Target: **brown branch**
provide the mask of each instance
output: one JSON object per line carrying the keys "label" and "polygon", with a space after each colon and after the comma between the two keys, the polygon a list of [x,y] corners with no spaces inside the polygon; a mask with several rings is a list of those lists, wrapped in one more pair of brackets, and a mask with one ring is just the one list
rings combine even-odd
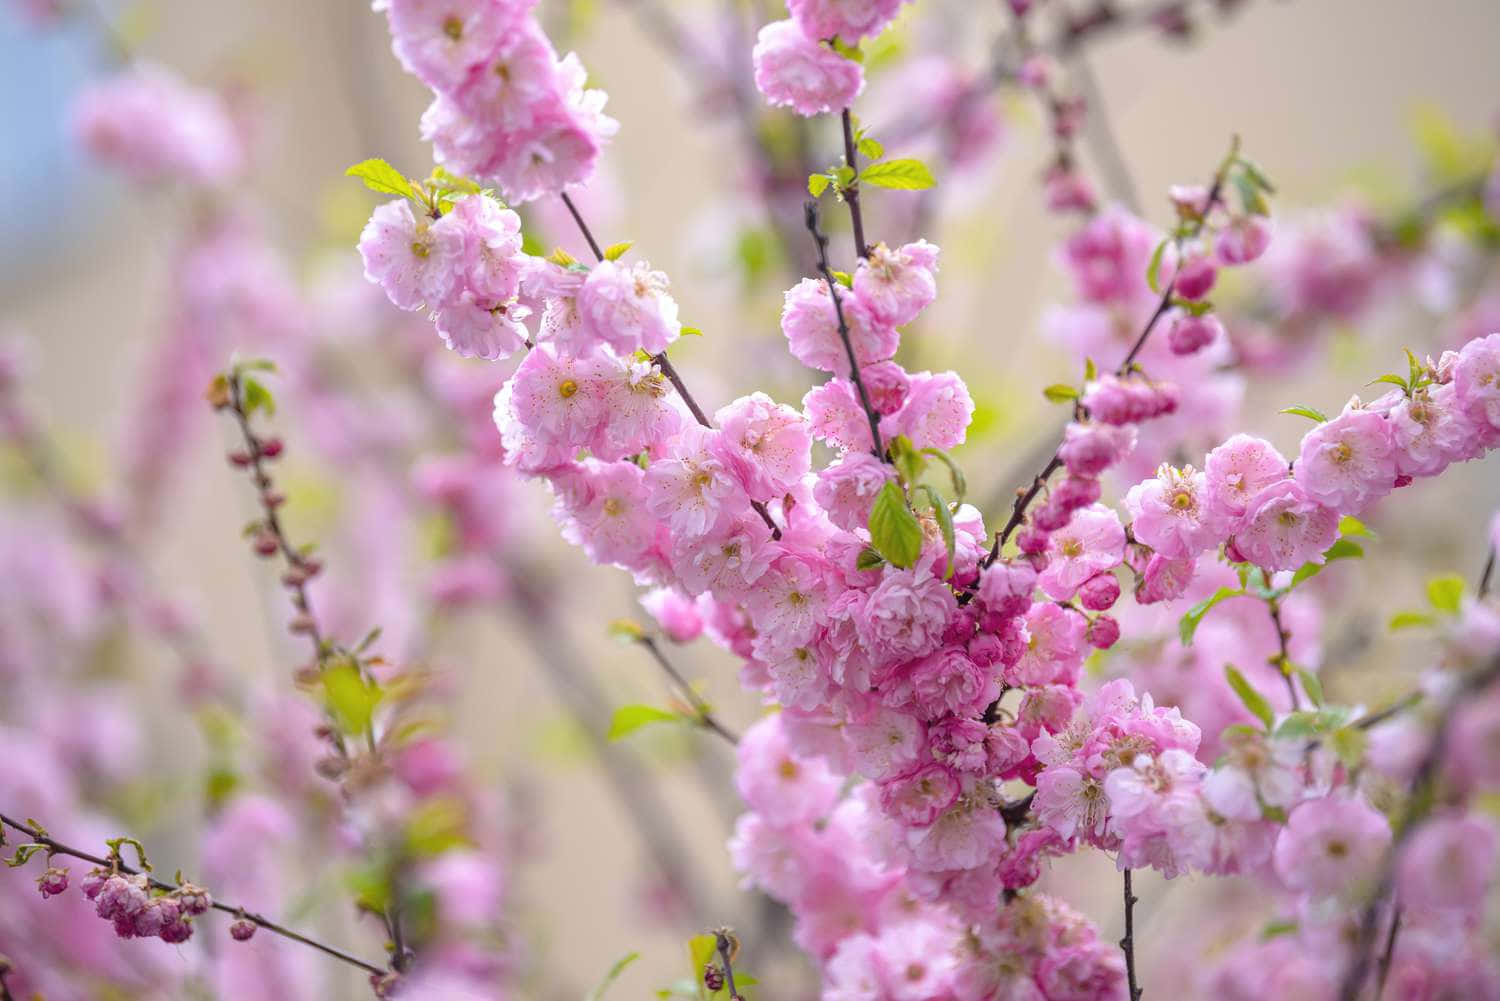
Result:
{"label": "brown branch", "polygon": [[[846,165],[854,174],[849,183],[841,192],[850,212],[854,243],[857,256],[862,259],[868,258],[869,253],[865,238],[858,181],[857,150],[855,142],[850,110],[846,106],[841,115],[842,130]],[[820,243],[820,255],[823,250]]]}
{"label": "brown branch", "polygon": [[1138,984],[1134,948],[1134,905],[1138,902],[1138,898],[1134,896],[1132,886],[1132,869],[1124,868],[1123,876],[1124,934],[1119,943],[1125,958],[1129,997],[1129,1001],[1140,1001],[1143,991]]}
{"label": "brown branch", "polygon": [[716,734],[733,746],[737,745],[739,738],[715,717],[710,706],[697,692],[664,654],[655,638],[649,635],[642,635],[636,642],[648,650],[656,662],[668,676],[677,692],[692,710],[699,726]]}
{"label": "brown branch", "polygon": [[[291,930],[263,916],[236,905],[213,900],[211,908],[251,922],[269,932],[310,947],[374,975],[380,975],[385,972],[382,968],[332,946]],[[57,840],[29,823],[22,823],[0,812],[0,824],[10,827],[29,838],[33,843],[45,846],[50,854],[63,855],[129,875],[141,875],[140,871],[127,865],[120,858],[105,858],[73,847]],[[175,892],[181,888],[178,884],[167,882],[148,876],[148,882],[152,888],[166,892]]]}

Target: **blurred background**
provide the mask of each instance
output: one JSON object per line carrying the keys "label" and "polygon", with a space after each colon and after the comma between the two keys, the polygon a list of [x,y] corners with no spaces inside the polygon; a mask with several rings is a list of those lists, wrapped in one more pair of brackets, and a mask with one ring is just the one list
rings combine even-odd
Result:
{"label": "blurred background", "polygon": [[[576,999],[624,952],[644,954],[619,982],[619,996],[641,996],[684,974],[683,935],[720,922],[786,935],[766,906],[737,891],[724,844],[736,806],[729,750],[696,733],[653,729],[608,748],[634,763],[626,777],[601,770],[587,735],[620,703],[663,703],[667,686],[643,650],[609,638],[611,619],[647,620],[628,577],[594,566],[555,536],[541,485],[519,483],[503,497],[518,562],[554,607],[544,630],[520,628],[509,597],[428,624],[424,655],[462,694],[450,710],[472,767],[503,797],[515,841],[506,913],[518,939],[526,994]],[[1091,98],[1092,133],[1079,144],[1084,170],[1158,226],[1170,223],[1167,186],[1206,180],[1234,135],[1277,184],[1277,220],[1354,198],[1371,214],[1398,213],[1489,149],[1500,120],[1500,6],[1492,0],[1245,0],[1226,14],[1203,11],[1183,40],[1149,30],[1106,33],[1062,66],[1066,86]],[[83,86],[109,69],[111,52],[93,15],[38,25],[12,1],[0,7],[0,240],[3,323],[32,345],[24,394],[79,489],[111,493],[151,367],[175,363],[158,351],[180,295],[182,238],[207,211],[192,195],[133,185],[89,163],[68,136],[68,108]],[[603,242],[633,240],[638,253],[671,276],[684,321],[706,332],[673,348],[676,363],[709,410],[756,387],[795,402],[808,382],[785,352],[775,318],[809,248],[781,247],[777,232],[801,232],[795,189],[760,204],[742,196],[746,153],[700,61],[713,65],[753,15],[738,9],[733,28],[716,2],[542,1],[558,48],[577,48],[622,127],[584,201]],[[432,159],[416,128],[429,94],[392,59],[385,22],[357,0],[153,0],[126,7],[102,1],[98,11],[138,54],[225,94],[250,133],[252,166],[237,197],[296,294],[316,303],[320,339],[351,344],[357,368],[392,364],[348,328],[373,312],[328,304],[358,295],[357,235],[374,201],[343,170],[373,155],[423,177]],[[1046,309],[1070,295],[1053,258],[1072,224],[1045,211],[1039,185],[1052,145],[1035,100],[1004,87],[985,99],[999,132],[986,154],[940,178],[931,198],[879,193],[865,208],[873,236],[900,238],[914,225],[943,248],[940,300],[903,347],[907,367],[958,368],[981,405],[962,459],[990,518],[1049,450],[1060,420],[1037,387],[1076,378],[1076,361],[1044,333]],[[219,661],[278,685],[299,662],[282,634],[272,571],[248,558],[238,528],[254,514],[249,490],[224,462],[225,430],[201,407],[179,459],[151,493],[150,570],[195,614]],[[1383,632],[1391,612],[1418,604],[1427,572],[1477,573],[1482,527],[1500,499],[1500,468],[1492,459],[1397,495],[1371,518],[1381,536],[1366,574],[1337,577],[1340,611],[1323,636],[1354,645],[1325,682],[1351,699],[1401,691],[1422,645]],[[1238,424],[1293,452],[1305,425],[1275,411],[1299,403],[1333,411],[1372,376],[1400,367],[1404,344],[1426,353],[1451,344],[1496,278],[1492,258],[1409,276],[1391,302],[1329,321],[1300,364],[1251,374]],[[906,9],[860,106],[878,138],[940,109],[899,75],[903,55],[938,51],[979,73],[1005,23],[999,4],[923,0]],[[163,779],[153,841],[188,851],[205,738],[170,709],[177,672],[164,648],[136,644],[112,666],[139,692],[162,694],[145,753]],[[323,540],[331,567],[364,558],[338,541],[359,489],[308,446],[310,413],[291,403],[278,414],[294,537]],[[661,885],[630,782],[659,786],[648,809],[677,839],[713,913],[689,914]],[[1191,913],[1192,888],[1140,878],[1146,983],[1173,963],[1170,928]],[[761,711],[738,687],[734,659],[700,642],[669,653],[738,730]],[[425,586],[398,566],[388,577],[343,576],[351,632],[401,615],[399,595]],[[1111,935],[1117,935],[1116,885],[1108,859],[1091,858],[1052,874]],[[768,996],[811,996],[807,969],[792,950],[761,942]],[[818,121],[802,135],[815,169],[836,162],[836,137]],[[546,244],[585,249],[553,212],[527,215]],[[660,10],[689,34],[664,46]],[[393,537],[383,543],[420,552],[427,541]],[[853,262],[846,236],[835,234],[835,255]],[[891,155],[915,155],[891,138]]]}

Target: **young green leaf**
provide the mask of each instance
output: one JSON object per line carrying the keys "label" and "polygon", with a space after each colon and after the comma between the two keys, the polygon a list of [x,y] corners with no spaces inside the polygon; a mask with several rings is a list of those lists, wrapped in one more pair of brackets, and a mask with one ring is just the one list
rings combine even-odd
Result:
{"label": "young green leaf", "polygon": [[1408,629],[1434,626],[1437,621],[1435,617],[1426,613],[1410,611],[1402,611],[1392,616],[1388,623],[1388,629],[1393,632]]}
{"label": "young green leaf", "polygon": [[645,636],[645,629],[636,621],[624,618],[620,618],[610,622],[606,628],[611,637],[622,642],[640,642]]}
{"label": "young green leaf", "polygon": [[922,448],[922,454],[932,456],[942,462],[949,470],[956,501],[961,504],[967,492],[966,476],[953,458],[944,451],[933,447]]}
{"label": "young green leaf", "polygon": [[1191,607],[1179,622],[1179,638],[1184,646],[1191,646],[1197,629],[1207,612],[1223,600],[1244,594],[1243,590],[1226,587],[1221,587],[1213,595]]}
{"label": "young green leaf", "polygon": [[601,982],[586,996],[585,1001],[600,1001],[609,988],[626,968],[640,957],[640,953],[635,950],[626,954],[616,961],[607,972]]}
{"label": "young green leaf", "polygon": [[927,166],[917,159],[897,159],[872,164],[865,168],[859,175],[860,182],[884,188],[910,190],[919,190],[931,187],[936,183]]}
{"label": "young green leaf", "polygon": [[274,416],[276,408],[274,398],[270,392],[259,380],[246,376],[242,380],[243,406],[247,416],[252,415],[258,410],[264,410],[268,416]]}
{"label": "young green leaf", "polygon": [[701,329],[694,326],[682,326],[680,329],[681,336],[696,336],[700,337],[704,334]]}
{"label": "young green leaf", "polygon": [[1324,705],[1324,695],[1321,682],[1316,676],[1304,668],[1297,667],[1297,675],[1309,699],[1315,707],[1320,708]]}
{"label": "young green leaf", "polygon": [[682,718],[677,714],[648,705],[638,704],[620,706],[614,713],[607,736],[612,741],[621,739],[648,725],[661,722],[677,722]]}
{"label": "young green leaf", "polygon": [[859,153],[870,160],[878,160],[882,158],[884,154],[884,149],[882,144],[873,138],[865,137],[858,141],[857,146]]}
{"label": "young green leaf", "polygon": [[1165,251],[1170,242],[1170,238],[1164,238],[1157,245],[1154,250],[1147,269],[1146,276],[1151,291],[1156,294],[1160,294],[1161,290],[1159,279],[1160,269]]}
{"label": "young green leaf", "polygon": [[827,174],[809,174],[807,185],[810,196],[816,198],[820,197],[827,188],[830,182],[830,179]]}
{"label": "young green leaf", "polygon": [[613,244],[606,248],[603,255],[606,260],[611,261],[616,261],[629,251],[633,245],[633,241],[625,241]]}
{"label": "young green leaf", "polygon": [[945,580],[952,578],[955,569],[956,551],[956,538],[952,514],[947,504],[938,492],[930,486],[923,484],[920,489],[928,496],[934,515],[937,520],[947,548],[947,562],[944,576]]}
{"label": "young green leaf", "polygon": [[1280,410],[1279,413],[1296,415],[1305,417],[1319,423],[1327,422],[1328,418],[1322,412],[1314,408],[1303,406],[1295,406]]}
{"label": "young green leaf", "polygon": [[908,504],[905,495],[895,482],[887,482],[878,495],[872,507],[868,521],[873,548],[889,562],[897,567],[908,568],[915,564],[921,552],[923,537],[920,524]]}
{"label": "young green leaf", "polygon": [[1343,515],[1338,522],[1338,536],[1343,537],[1365,537],[1373,540],[1377,537],[1366,525],[1357,518],[1349,515]]}
{"label": "young green leaf", "polygon": [[876,569],[885,564],[885,559],[871,547],[865,547],[858,556],[856,562],[856,569],[863,571]]}
{"label": "young green leaf", "polygon": [[1407,380],[1395,374],[1385,374],[1371,381],[1368,385],[1374,385],[1380,383],[1386,383],[1398,386],[1409,395],[1410,390]]}
{"label": "young green leaf", "polygon": [[1245,678],[1239,670],[1232,665],[1225,665],[1226,679],[1247,709],[1262,722],[1268,732],[1271,729],[1275,719],[1273,710],[1267,701]]}
{"label": "young green leaf", "polygon": [[1080,394],[1075,387],[1065,384],[1053,384],[1046,387],[1043,391],[1044,396],[1049,402],[1058,403],[1069,402],[1078,399]]}
{"label": "young green leaf", "polygon": [[346,176],[358,177],[371,190],[381,193],[421,200],[419,194],[408,179],[383,159],[371,158],[349,167],[346,171]]}
{"label": "young green leaf", "polygon": [[346,659],[326,668],[321,675],[327,707],[342,732],[353,735],[365,733],[370,726],[375,710],[385,696],[379,685],[365,677],[354,662]]}
{"label": "young green leaf", "polygon": [[1454,573],[1431,578],[1427,584],[1427,596],[1433,607],[1441,611],[1456,615],[1459,611],[1464,591],[1464,579]]}

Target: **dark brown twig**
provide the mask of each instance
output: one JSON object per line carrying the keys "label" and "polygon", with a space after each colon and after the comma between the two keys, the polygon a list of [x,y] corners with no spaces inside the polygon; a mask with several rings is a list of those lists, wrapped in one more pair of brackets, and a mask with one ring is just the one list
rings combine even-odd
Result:
{"label": "dark brown twig", "polygon": [[665,655],[654,637],[645,634],[636,641],[647,649],[657,663],[668,676],[677,692],[694,714],[698,725],[716,734],[733,746],[738,745],[738,737],[715,717],[710,706],[696,691]]}
{"label": "dark brown twig", "polygon": [[848,185],[842,189],[842,195],[849,209],[856,253],[860,259],[868,258],[869,254],[865,238],[858,181],[857,150],[850,111],[847,107],[842,111],[841,120],[846,164],[854,174]]}
{"label": "dark brown twig", "polygon": [[1140,1001],[1143,991],[1138,984],[1134,948],[1134,906],[1139,900],[1133,893],[1131,868],[1124,868],[1123,876],[1124,934],[1119,943],[1125,958],[1129,1001]]}

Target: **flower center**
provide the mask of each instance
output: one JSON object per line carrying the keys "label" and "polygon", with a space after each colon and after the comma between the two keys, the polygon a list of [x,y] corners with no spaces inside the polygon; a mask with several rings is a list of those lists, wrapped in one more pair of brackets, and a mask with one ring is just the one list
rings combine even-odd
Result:
{"label": "flower center", "polygon": [[463,32],[463,21],[456,15],[451,14],[442,22],[442,30],[447,37],[456,42],[461,39]]}
{"label": "flower center", "polygon": [[800,772],[799,767],[796,762],[788,758],[782,760],[777,769],[779,775],[786,780],[793,780],[797,778]]}
{"label": "flower center", "polygon": [[623,512],[624,506],[623,502],[618,498],[611,497],[606,500],[603,505],[603,512],[608,516],[612,517],[617,516]]}
{"label": "flower center", "polygon": [[1353,458],[1353,449],[1345,442],[1341,442],[1332,449],[1332,456],[1334,461],[1341,464],[1346,463]]}
{"label": "flower center", "polygon": [[416,257],[425,259],[429,256],[430,248],[426,241],[420,240],[414,240],[411,245],[411,251]]}
{"label": "flower center", "polygon": [[567,379],[562,382],[558,388],[559,395],[565,399],[570,398],[578,392],[578,385],[573,379]]}
{"label": "flower center", "polygon": [[1329,856],[1335,858],[1343,858],[1347,856],[1349,852],[1347,844],[1339,840],[1329,841],[1326,847],[1326,851]]}
{"label": "flower center", "polygon": [[1194,498],[1190,491],[1184,489],[1176,491],[1173,495],[1170,503],[1173,508],[1178,511],[1186,511],[1192,508],[1194,503]]}

